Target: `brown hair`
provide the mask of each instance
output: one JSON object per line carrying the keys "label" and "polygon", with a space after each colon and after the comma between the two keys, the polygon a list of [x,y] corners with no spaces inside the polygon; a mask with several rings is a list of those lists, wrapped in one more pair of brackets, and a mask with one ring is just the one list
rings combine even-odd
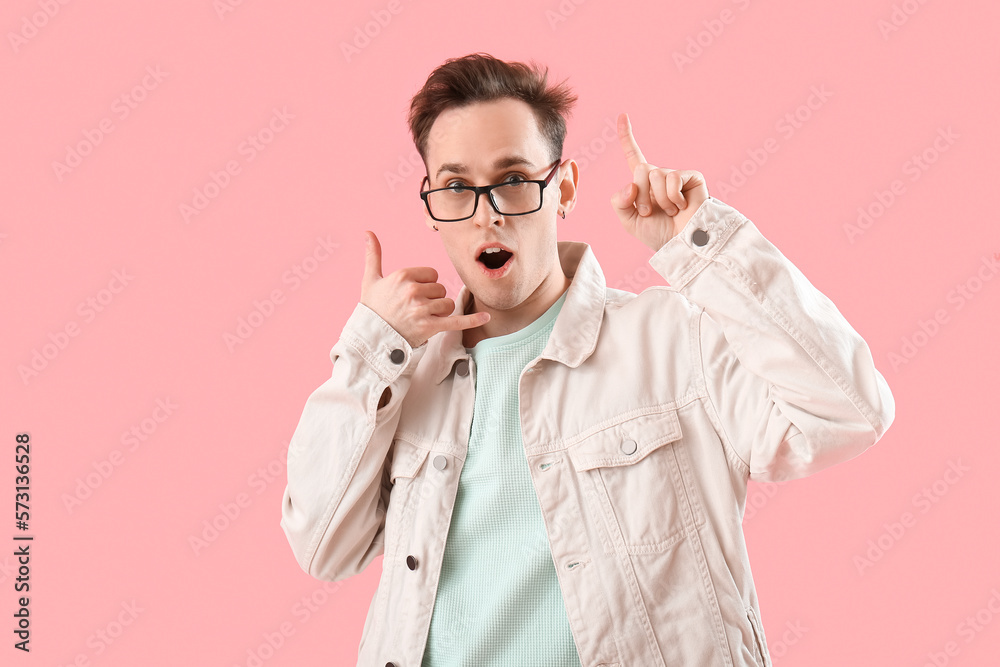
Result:
{"label": "brown hair", "polygon": [[520,99],[533,109],[541,135],[549,142],[553,161],[561,156],[566,132],[565,118],[578,98],[564,82],[547,86],[548,67],[542,70],[533,62],[529,65],[519,62],[505,62],[485,53],[476,53],[457,58],[450,58],[432,72],[421,90],[412,98],[409,113],[409,127],[418,151],[426,164],[426,148],[431,128],[440,113],[449,108],[506,98]]}

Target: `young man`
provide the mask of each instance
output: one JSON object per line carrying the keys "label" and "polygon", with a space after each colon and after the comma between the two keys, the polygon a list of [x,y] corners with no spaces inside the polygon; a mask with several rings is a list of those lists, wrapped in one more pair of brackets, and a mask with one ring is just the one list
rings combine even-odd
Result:
{"label": "young man", "polygon": [[384,553],[382,576],[363,629],[359,666],[426,667],[470,665],[767,666],[770,661],[741,527],[748,481],[797,479],[858,455],[881,437],[894,418],[894,400],[865,343],[834,306],[738,211],[711,196],[700,172],[656,167],[646,162],[623,113],[618,130],[632,180],[611,202],[625,231],[652,249],[651,265],[669,284],[634,293],[609,288],[589,244],[556,240],[557,221],[574,210],[579,167],[561,156],[566,116],[575,98],[562,84],[551,87],[538,69],[477,54],[445,61],[411,102],[410,126],[428,172],[422,187],[427,226],[437,232],[464,285],[453,302],[431,267],[404,268],[382,276],[380,241],[366,231],[367,251],[361,298],[332,351],[333,375],[309,397],[291,443],[281,523],[301,568],[316,578],[335,581],[355,575]]}

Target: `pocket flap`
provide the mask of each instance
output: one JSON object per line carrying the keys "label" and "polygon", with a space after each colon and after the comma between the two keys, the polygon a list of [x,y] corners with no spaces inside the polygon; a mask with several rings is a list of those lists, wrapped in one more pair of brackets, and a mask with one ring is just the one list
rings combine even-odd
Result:
{"label": "pocket flap", "polygon": [[402,439],[395,439],[391,448],[390,481],[394,482],[397,477],[416,477],[429,451]]}
{"label": "pocket flap", "polygon": [[681,439],[682,433],[676,408],[663,412],[643,415],[621,421],[584,438],[567,448],[567,453],[577,471],[588,470],[599,467],[610,467],[634,464],[646,457],[649,453],[666,444]]}

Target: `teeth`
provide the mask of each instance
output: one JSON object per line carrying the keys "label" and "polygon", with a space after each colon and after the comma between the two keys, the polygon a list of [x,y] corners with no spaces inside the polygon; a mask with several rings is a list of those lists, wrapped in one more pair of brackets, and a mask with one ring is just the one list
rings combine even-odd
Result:
{"label": "teeth", "polygon": [[496,253],[501,251],[501,248],[497,247],[493,247],[489,248],[486,248],[484,252],[488,254]]}

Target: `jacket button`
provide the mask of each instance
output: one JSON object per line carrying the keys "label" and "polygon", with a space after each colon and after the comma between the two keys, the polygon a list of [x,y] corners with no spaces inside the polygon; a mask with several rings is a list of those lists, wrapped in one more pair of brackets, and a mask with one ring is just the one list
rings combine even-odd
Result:
{"label": "jacket button", "polygon": [[461,376],[466,376],[469,372],[469,361],[462,359],[464,360],[459,361],[456,368],[456,372]]}
{"label": "jacket button", "polygon": [[704,246],[708,241],[708,235],[706,231],[702,229],[696,229],[692,234],[692,240],[695,245],[700,246]]}
{"label": "jacket button", "polygon": [[622,442],[621,446],[621,450],[626,454],[630,455],[634,453],[637,449],[637,444],[633,439],[629,439]]}
{"label": "jacket button", "polygon": [[405,357],[405,352],[401,349],[394,349],[390,354],[390,358],[393,363],[397,364],[401,364]]}
{"label": "jacket button", "polygon": [[407,567],[411,570],[415,570],[417,566],[417,560],[411,555],[407,555],[406,561]]}
{"label": "jacket button", "polygon": [[439,455],[434,458],[433,463],[434,467],[439,470],[444,470],[447,465],[447,459],[444,455]]}

